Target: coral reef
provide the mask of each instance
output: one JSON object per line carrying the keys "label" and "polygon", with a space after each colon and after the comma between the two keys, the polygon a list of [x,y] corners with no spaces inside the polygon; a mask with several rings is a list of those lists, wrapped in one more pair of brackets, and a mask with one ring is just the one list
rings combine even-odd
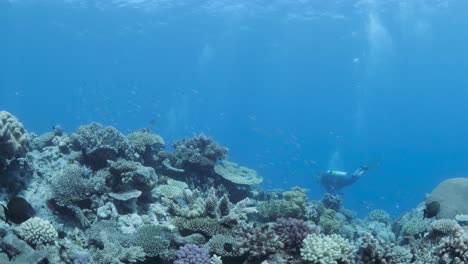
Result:
{"label": "coral reef", "polygon": [[[202,135],[175,141],[173,150],[167,149],[163,138],[145,129],[135,131],[126,136],[114,128],[94,123],[82,126],[70,134],[55,125],[51,131],[39,136],[28,134],[21,123],[9,113],[2,111],[0,115],[0,168],[2,172],[0,179],[0,263],[114,264],[125,263],[198,263],[202,264],[237,263],[251,264],[348,263],[358,264],[411,263],[468,263],[468,245],[465,179],[450,179],[440,184],[423,203],[393,221],[389,214],[382,210],[374,210],[364,219],[358,219],[352,211],[344,207],[342,197],[326,193],[321,200],[309,200],[306,190],[297,187],[287,190],[265,190],[257,184],[263,180],[255,171],[227,161],[227,148],[221,146],[212,138]],[[428,213],[426,203],[440,202],[440,209]]]}

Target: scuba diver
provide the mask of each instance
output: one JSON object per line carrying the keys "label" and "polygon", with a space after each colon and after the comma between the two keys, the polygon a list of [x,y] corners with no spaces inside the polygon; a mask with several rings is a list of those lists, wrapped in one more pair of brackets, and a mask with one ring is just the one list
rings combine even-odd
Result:
{"label": "scuba diver", "polygon": [[348,172],[335,170],[328,170],[324,172],[319,174],[318,177],[320,184],[325,188],[327,192],[333,193],[341,189],[346,186],[352,185],[353,184],[372,167],[375,167],[379,165],[379,163],[376,163],[371,166],[361,166],[357,169],[348,177]]}

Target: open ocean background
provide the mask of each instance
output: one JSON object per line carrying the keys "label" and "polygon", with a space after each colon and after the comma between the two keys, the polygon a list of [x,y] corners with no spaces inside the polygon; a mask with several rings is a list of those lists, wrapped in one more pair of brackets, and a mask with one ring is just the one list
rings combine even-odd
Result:
{"label": "open ocean background", "polygon": [[78,0],[10,1],[0,0],[0,108],[16,115],[29,131],[42,134],[58,123],[68,132],[92,121],[116,127],[124,133],[146,127],[170,141],[200,133],[211,136],[230,149],[230,160],[255,169],[265,178],[263,187],[287,189],[295,185],[309,189],[310,198],[317,199],[324,193],[316,180],[317,173],[340,163],[344,170],[352,171],[361,165],[379,161],[381,165],[367,174],[356,184],[343,190],[345,206],[363,215],[374,209],[386,209],[394,218],[405,210],[416,207],[433,188],[445,178],[466,177],[468,172],[468,2],[461,0],[391,0],[386,1],[314,0],[134,0],[84,1]]}

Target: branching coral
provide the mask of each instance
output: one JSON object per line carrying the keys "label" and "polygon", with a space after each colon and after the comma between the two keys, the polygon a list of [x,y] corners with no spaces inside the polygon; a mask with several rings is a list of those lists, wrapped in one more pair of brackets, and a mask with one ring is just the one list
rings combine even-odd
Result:
{"label": "branching coral", "polygon": [[108,161],[109,165],[109,171],[111,175],[108,181],[111,188],[119,192],[124,191],[135,190],[139,190],[145,193],[147,192],[149,193],[154,185],[158,178],[156,173],[154,169],[150,167],[144,166],[139,163],[125,160],[118,161]]}
{"label": "branching coral", "polygon": [[240,228],[237,232],[239,239],[236,245],[236,249],[242,254],[248,256],[249,260],[261,259],[271,254],[273,254],[279,250],[283,249],[284,245],[280,238],[273,230],[269,225],[265,225],[261,226],[252,226],[244,227]]}
{"label": "branching coral", "polygon": [[179,248],[176,254],[176,258],[177,258],[174,262],[174,264],[211,264],[211,259],[206,249],[198,247],[199,246],[191,244],[187,244]]}
{"label": "branching coral", "polygon": [[336,213],[335,211],[330,209],[326,209],[320,217],[319,224],[325,234],[339,233],[340,230],[342,226],[342,223],[336,219]]}
{"label": "branching coral", "polygon": [[146,255],[142,247],[134,246],[124,247],[115,241],[111,241],[107,238],[107,234],[105,232],[101,232],[101,238],[103,242],[103,249],[96,249],[93,253],[92,258],[96,263],[105,264],[120,264],[133,263],[144,260]]}
{"label": "branching coral", "polygon": [[441,234],[446,235],[451,235],[461,231],[461,228],[457,222],[457,221],[449,219],[440,219],[431,223],[432,230]]}
{"label": "branching coral", "polygon": [[355,250],[354,246],[347,240],[340,236],[335,234],[329,236],[321,234],[318,235],[314,234],[310,234],[304,239],[302,248],[301,249],[301,255],[303,260],[312,262],[316,264],[325,263],[329,264],[348,263],[352,263],[354,258]]}
{"label": "branching coral", "polygon": [[219,224],[217,220],[212,218],[198,218],[190,219],[179,217],[175,217],[174,224],[183,230],[187,230],[193,232],[201,232],[209,236],[213,236],[217,234],[228,234],[228,229]]}
{"label": "branching coral", "polygon": [[76,206],[80,202],[89,199],[93,194],[102,192],[105,183],[103,178],[97,176],[93,176],[93,173],[85,168],[77,165],[70,165],[51,182],[52,190],[52,197],[58,205],[72,209],[75,213],[79,214],[80,209]]}
{"label": "branching coral", "polygon": [[383,223],[387,225],[390,225],[392,222],[392,220],[390,216],[386,211],[382,210],[373,210],[368,214],[367,219],[370,221],[374,221]]}
{"label": "branching coral", "polygon": [[84,154],[84,162],[95,170],[103,168],[107,165],[107,160],[114,160],[118,157],[123,157],[127,156],[130,146],[126,138],[118,130],[113,127],[104,127],[98,123],[92,123],[90,124],[79,127],[72,136],[72,140],[77,144]]}
{"label": "branching coral", "polygon": [[304,221],[299,219],[291,218],[281,218],[276,221],[273,228],[274,228],[276,234],[278,234],[281,240],[285,244],[285,249],[290,252],[294,253],[298,252],[302,244],[302,242],[308,234],[312,234],[313,233],[317,234],[320,232],[320,228],[316,226],[310,226]]}
{"label": "branching coral", "polygon": [[169,230],[163,226],[149,225],[144,225],[137,229],[137,232],[135,244],[142,247],[147,256],[154,257],[162,254],[169,248],[171,235]]}
{"label": "branching coral", "polygon": [[227,148],[221,146],[211,138],[204,135],[200,135],[189,139],[184,139],[176,141],[173,145],[175,150],[174,153],[162,151],[158,154],[162,160],[169,160],[169,165],[178,169],[199,168],[213,168],[218,160],[225,158],[228,150]]}
{"label": "branching coral", "polygon": [[322,203],[326,208],[331,209],[337,211],[341,208],[343,204],[343,200],[340,196],[336,195],[333,195],[327,192],[321,200]]}
{"label": "branching coral", "polygon": [[262,203],[258,206],[259,215],[266,220],[276,220],[277,218],[286,217],[304,218],[306,212],[307,200],[307,195],[305,190],[295,186],[292,190],[284,192],[281,199],[272,199]]}
{"label": "branching coral", "polygon": [[460,228],[451,235],[443,237],[440,241],[437,247],[435,252],[439,257],[439,263],[443,264],[447,264],[468,263],[468,233],[461,228]]}
{"label": "branching coral", "polygon": [[225,235],[219,234],[221,235],[215,235],[207,242],[205,246],[209,251],[214,253],[220,256],[226,257],[232,257],[239,256],[240,252],[237,251],[235,247],[236,243],[236,238],[230,235]]}
{"label": "branching coral", "polygon": [[130,133],[127,138],[129,142],[134,148],[136,152],[139,155],[143,157],[151,156],[152,151],[156,152],[164,147],[165,143],[162,137],[158,135],[150,133],[148,130],[142,129],[137,131]]}
{"label": "branching coral", "polygon": [[369,233],[364,233],[362,237],[358,241],[358,249],[356,254],[358,263],[369,264],[375,264],[398,263],[408,263],[412,260],[412,255],[409,249],[398,246],[375,238]]}

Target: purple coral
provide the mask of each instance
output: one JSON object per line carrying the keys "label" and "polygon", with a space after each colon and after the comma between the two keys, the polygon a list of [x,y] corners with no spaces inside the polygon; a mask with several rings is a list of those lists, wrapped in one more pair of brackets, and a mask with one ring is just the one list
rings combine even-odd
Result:
{"label": "purple coral", "polygon": [[311,226],[306,222],[302,220],[294,218],[279,218],[274,225],[274,229],[275,233],[279,236],[281,241],[285,244],[285,249],[291,252],[299,252],[302,242],[308,234],[312,234],[313,233],[317,234],[320,232],[320,228],[317,226]]}
{"label": "purple coral", "polygon": [[211,260],[208,251],[205,249],[193,244],[187,244],[179,248],[176,254],[176,258],[177,258],[174,262],[174,264],[210,264]]}
{"label": "purple coral", "polygon": [[251,226],[240,227],[239,230],[236,230],[238,237],[238,241],[235,246],[235,248],[240,254],[248,256],[248,260],[255,260],[262,259],[268,256],[273,254],[282,249],[283,249],[284,245],[280,238],[270,227],[270,225],[265,225],[257,227],[255,224]]}

